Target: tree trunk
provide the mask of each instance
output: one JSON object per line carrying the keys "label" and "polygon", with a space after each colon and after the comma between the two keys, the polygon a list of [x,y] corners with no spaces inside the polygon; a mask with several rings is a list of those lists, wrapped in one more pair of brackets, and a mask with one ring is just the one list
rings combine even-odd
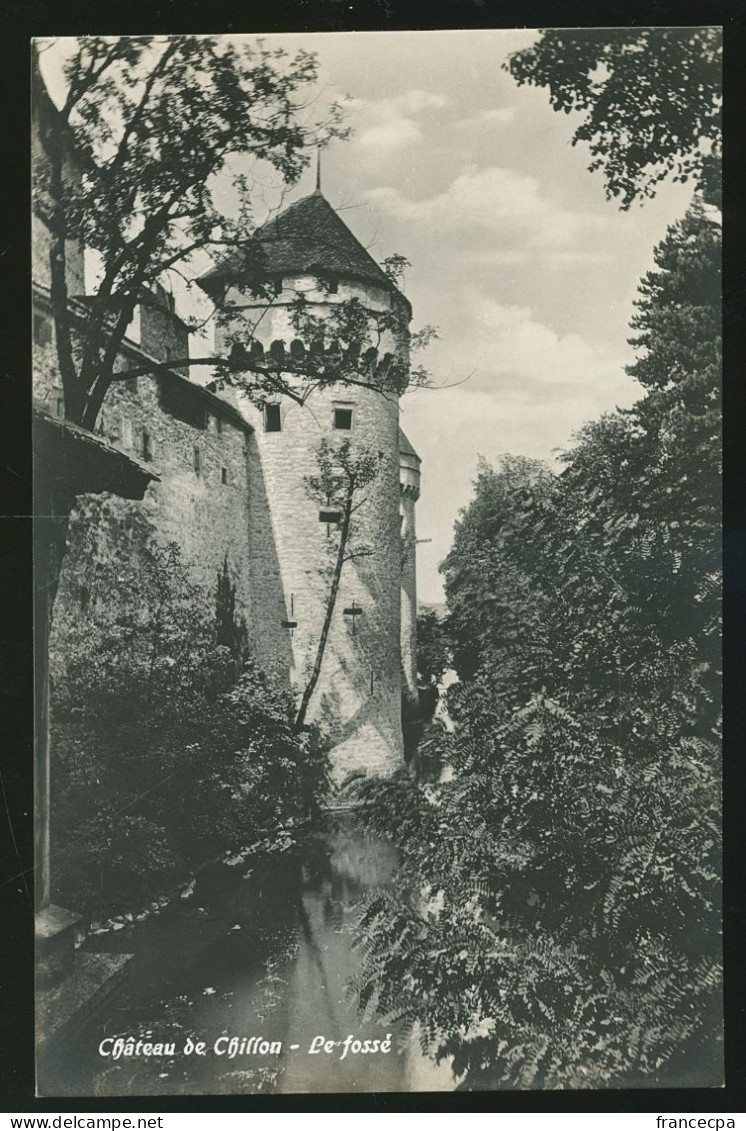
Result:
{"label": "tree trunk", "polygon": [[319,679],[337,597],[345,556],[345,550],[349,535],[354,489],[354,483],[351,479],[346,497],[338,551],[322,630],[311,676],[302,696],[294,726],[295,733],[300,732],[303,728],[309,704]]}

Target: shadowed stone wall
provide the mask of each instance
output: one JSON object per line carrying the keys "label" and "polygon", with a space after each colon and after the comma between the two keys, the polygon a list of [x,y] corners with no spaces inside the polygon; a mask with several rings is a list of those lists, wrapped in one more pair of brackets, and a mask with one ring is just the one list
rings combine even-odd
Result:
{"label": "shadowed stone wall", "polygon": [[[89,600],[101,601],[99,609],[114,618],[121,609],[116,590],[98,594],[87,592],[86,580],[91,574],[90,553],[113,562],[136,558],[146,548],[138,543],[134,519],[146,519],[158,545],[177,544],[189,580],[203,595],[202,615],[214,619],[217,576],[226,567],[236,593],[236,613],[245,621],[251,639],[251,592],[249,562],[249,500],[247,450],[248,429],[219,411],[204,411],[205,427],[199,430],[162,408],[161,393],[164,380],[140,376],[136,386],[116,385],[105,402],[100,431],[113,445],[155,467],[162,480],[151,484],[142,502],[132,502],[111,496],[81,498],[71,517],[68,545],[55,611],[52,648],[64,659],[64,630],[69,617],[84,617]],[[96,530],[87,533],[78,526],[91,520],[90,507],[95,502]]]}
{"label": "shadowed stone wall", "polygon": [[[87,616],[88,601],[101,600],[100,611],[115,618],[130,595],[119,600],[116,590],[98,595],[89,591],[92,555],[115,562],[124,558],[136,560],[146,547],[138,544],[133,519],[145,519],[158,545],[177,544],[189,581],[203,594],[203,615],[214,618],[217,577],[225,567],[235,588],[237,616],[244,620],[251,640],[252,602],[249,557],[250,496],[248,443],[251,429],[231,405],[174,373],[115,380],[106,397],[95,431],[116,448],[153,467],[161,480],[150,485],[142,502],[108,496],[82,498],[71,514],[68,546],[55,607],[52,647],[58,658],[65,659],[64,633],[73,619]],[[64,410],[53,342],[34,343],[34,401],[53,416],[63,417]],[[166,360],[165,343],[185,355],[188,351],[186,331],[179,319],[173,319],[164,294],[145,325],[155,361]],[[143,366],[149,358],[143,350],[129,343],[118,363],[121,370]],[[44,298],[38,297],[35,307],[38,316],[46,318]],[[93,521],[95,527],[86,534],[82,526]],[[275,658],[282,663],[282,651]]]}

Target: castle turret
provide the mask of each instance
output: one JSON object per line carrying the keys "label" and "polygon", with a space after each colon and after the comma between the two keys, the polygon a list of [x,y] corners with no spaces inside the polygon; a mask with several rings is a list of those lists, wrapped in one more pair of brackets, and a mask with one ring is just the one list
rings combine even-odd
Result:
{"label": "castle turret", "polygon": [[[311,675],[329,603],[335,549],[339,543],[339,513],[308,486],[319,473],[319,449],[323,440],[334,451],[348,443],[352,456],[371,455],[376,465],[375,477],[355,500],[354,531],[349,548],[354,557],[344,563],[319,679],[309,704],[308,721],[317,721],[331,737],[333,774],[338,784],[353,772],[386,776],[402,764],[400,621],[401,585],[399,408],[397,396],[368,387],[333,384],[313,391],[302,406],[286,395],[268,396],[263,404],[252,403],[245,394],[239,396],[241,410],[254,429],[249,447],[250,531],[253,602],[251,620],[257,656],[265,666],[284,666],[300,699]],[[219,267],[200,281],[203,288],[229,309],[238,308],[231,322],[221,330],[217,349],[223,353],[248,327],[265,350],[280,340],[288,351],[298,333],[292,324],[293,305],[301,294],[314,318],[327,319],[340,304],[356,298],[373,324],[379,316],[405,329],[385,328],[378,344],[379,357],[389,353],[407,364],[410,305],[318,191],[292,205],[254,234],[251,251]],[[266,299],[267,284],[275,293]]]}
{"label": "castle turret", "polygon": [[403,694],[413,707],[417,707],[418,697],[417,670],[417,598],[416,575],[416,503],[420,496],[421,460],[401,428],[399,432],[401,512],[401,557],[402,565],[401,588],[401,656],[402,660]]}

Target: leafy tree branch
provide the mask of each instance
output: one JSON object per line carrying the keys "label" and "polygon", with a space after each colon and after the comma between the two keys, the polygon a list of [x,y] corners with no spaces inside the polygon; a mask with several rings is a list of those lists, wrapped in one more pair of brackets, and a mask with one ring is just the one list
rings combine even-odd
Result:
{"label": "leafy tree branch", "polygon": [[603,172],[608,197],[618,199],[623,210],[634,202],[654,195],[665,177],[699,186],[707,200],[719,204],[721,137],[721,31],[718,27],[642,28],[577,28],[566,30],[544,30],[536,45],[514,54],[504,66],[519,83],[547,88],[553,109],[581,116],[571,144],[587,143],[592,159],[588,169]]}

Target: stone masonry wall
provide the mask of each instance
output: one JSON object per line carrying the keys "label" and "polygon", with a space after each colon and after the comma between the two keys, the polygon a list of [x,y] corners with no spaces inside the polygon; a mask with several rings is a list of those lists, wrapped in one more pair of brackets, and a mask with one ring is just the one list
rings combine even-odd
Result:
{"label": "stone masonry wall", "polygon": [[[140,346],[145,353],[164,360],[183,358],[189,355],[189,333],[187,328],[176,314],[173,305],[173,299],[162,287],[157,286],[154,291],[153,298],[141,304],[140,311]],[[189,377],[188,369],[183,368],[176,371],[185,377]]]}
{"label": "stone masonry wall", "polygon": [[[249,625],[250,599],[248,548],[249,527],[246,432],[228,420],[212,415],[205,430],[196,430],[161,409],[158,379],[139,377],[136,389],[117,384],[105,402],[101,432],[117,447],[151,463],[162,479],[149,485],[142,503],[108,496],[107,507],[118,519],[146,518],[159,544],[177,543],[189,579],[203,596],[202,613],[207,618],[214,617],[217,579],[225,564],[236,589],[236,611]],[[79,593],[89,563],[71,552],[66,556],[57,599],[53,647],[64,654],[64,628],[67,615],[80,615]],[[143,547],[122,540],[121,533],[113,534],[104,526],[97,537],[96,552],[113,560],[142,551]],[[105,595],[113,618],[119,610],[116,591]],[[70,547],[77,545],[74,526],[81,510],[80,506],[72,513]]]}
{"label": "stone masonry wall", "polygon": [[[113,383],[100,414],[97,431],[115,447],[153,466],[161,480],[150,485],[141,503],[107,495],[107,513],[116,520],[138,517],[148,521],[158,544],[177,543],[189,579],[202,595],[204,616],[214,617],[217,578],[225,563],[236,590],[236,613],[245,620],[251,638],[249,547],[248,427],[227,404],[176,376],[143,376]],[[63,657],[65,625],[69,618],[82,615],[79,597],[90,562],[75,553],[74,546],[84,544],[75,535],[81,512],[89,508],[90,500],[72,511],[69,543],[55,609],[55,625],[52,648]],[[34,347],[36,402],[51,412],[61,396],[51,347]],[[145,548],[123,540],[117,521],[100,529],[95,551],[112,560],[141,552]],[[115,592],[105,595],[112,618],[120,611]],[[142,362],[142,355],[133,351],[127,360],[131,367]]]}
{"label": "stone masonry wall", "polygon": [[[58,662],[64,662],[66,631],[85,614],[83,605],[92,598],[85,580],[92,573],[91,539],[82,538],[83,514],[102,516],[93,540],[94,554],[115,563],[126,555],[133,565],[146,547],[133,541],[134,519],[144,519],[159,544],[177,543],[188,578],[202,597],[204,617],[214,617],[217,579],[226,564],[236,591],[236,616],[245,620],[251,641],[249,542],[248,426],[229,405],[176,374],[115,380],[107,395],[95,430],[111,444],[153,466],[161,481],[150,484],[142,503],[111,496],[82,498],[71,516],[67,553],[57,594],[51,649]],[[63,391],[58,367],[48,295],[49,236],[45,225],[35,216],[33,236],[34,299],[33,403],[58,419],[65,416]],[[127,340],[117,366],[123,369],[189,355],[188,333],[162,287],[156,287],[152,299],[141,306],[139,346]],[[71,295],[83,294],[83,248],[71,243],[68,255],[68,279]],[[116,590],[100,595],[100,611],[114,619],[132,595],[126,593],[119,602]],[[82,319],[86,309],[73,303]]]}

